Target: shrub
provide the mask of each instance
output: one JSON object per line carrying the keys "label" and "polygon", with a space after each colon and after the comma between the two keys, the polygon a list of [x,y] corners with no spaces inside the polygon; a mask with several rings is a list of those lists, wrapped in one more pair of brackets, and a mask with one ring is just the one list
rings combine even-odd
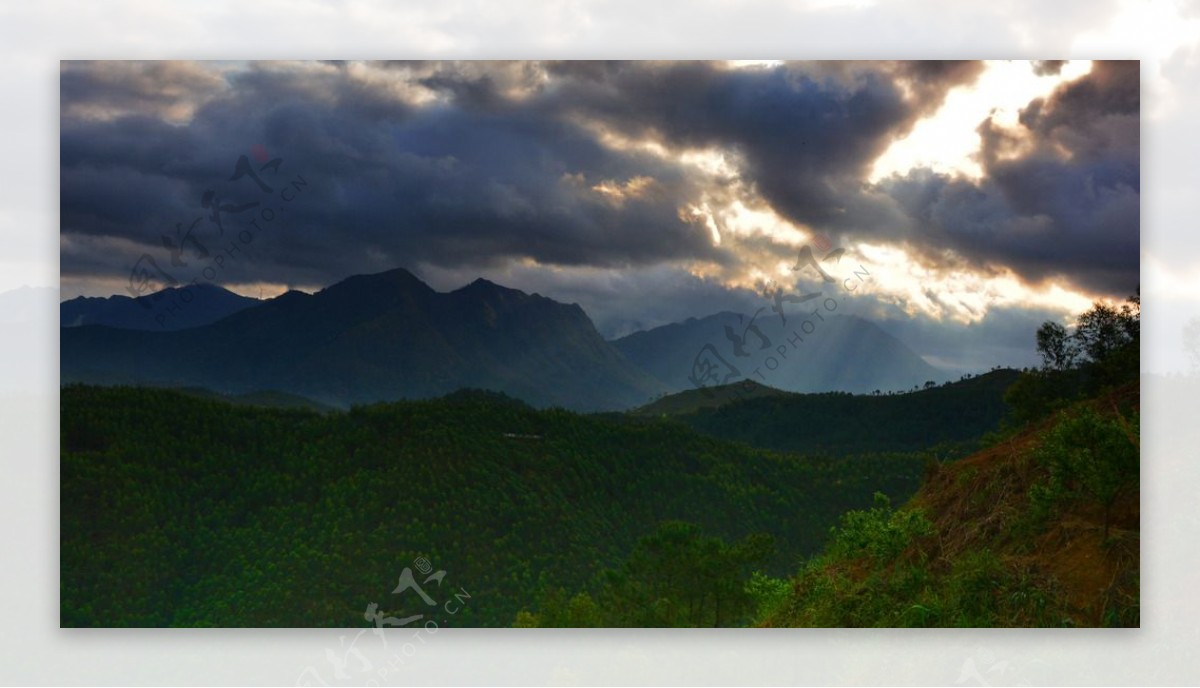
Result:
{"label": "shrub", "polygon": [[865,554],[880,564],[895,558],[916,538],[932,534],[933,526],[920,510],[894,510],[889,499],[878,491],[875,495],[875,506],[868,510],[849,512],[842,517],[840,526],[832,529],[833,543],[831,550],[837,555],[850,557]]}
{"label": "shrub", "polygon": [[1124,490],[1136,487],[1140,463],[1138,448],[1135,444],[1139,421],[1136,414],[1129,423],[1103,417],[1093,410],[1086,408],[1066,415],[1045,435],[1035,454],[1035,459],[1049,470],[1049,483],[1031,491],[1031,503],[1036,508],[1043,508],[1061,495],[1093,499],[1104,507],[1104,538],[1108,537],[1112,505]]}

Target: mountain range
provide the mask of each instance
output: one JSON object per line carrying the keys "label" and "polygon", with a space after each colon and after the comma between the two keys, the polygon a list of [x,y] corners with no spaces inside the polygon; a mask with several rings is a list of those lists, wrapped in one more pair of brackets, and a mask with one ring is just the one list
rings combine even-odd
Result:
{"label": "mountain range", "polygon": [[[266,301],[242,297],[212,285],[172,289],[144,297],[78,298],[60,304],[62,383],[125,384],[205,388],[226,396],[268,391],[302,396],[335,407],[395,400],[438,397],[467,387],[500,391],[539,407],[559,406],[580,411],[626,410],[692,387],[693,362],[704,347],[736,365],[747,380],[757,369],[769,386],[793,392],[832,391],[864,392],[909,388],[942,375],[895,338],[864,318],[827,314],[801,344],[791,332],[803,327],[804,317],[756,319],[756,333],[747,331],[743,316],[727,312],[605,341],[581,307],[479,280],[452,292],[437,292],[403,268],[377,274],[354,276],[311,295],[293,290]],[[728,333],[746,334],[739,356]]]}
{"label": "mountain range", "polygon": [[[877,325],[858,316],[824,313],[818,318],[801,314],[752,318],[731,312],[722,312],[701,319],[696,318],[629,335],[612,342],[629,360],[661,381],[674,392],[723,384],[729,371],[734,369],[745,379],[790,392],[816,392],[837,391],[864,393],[910,389],[931,380],[940,382],[947,376]],[[693,364],[713,363],[717,378],[703,381]]]}
{"label": "mountain range", "polygon": [[106,297],[90,297],[82,296],[62,302],[60,306],[60,326],[65,328],[89,325],[101,325],[118,328],[140,330],[180,330],[210,324],[245,309],[259,304],[261,300],[239,295],[213,284],[199,283],[182,287],[170,287],[158,292],[134,298],[122,295]]}
{"label": "mountain range", "polygon": [[438,293],[403,269],[351,278],[311,295],[293,290],[210,324],[185,330],[158,332],[85,325],[61,330],[62,381],[204,387],[226,395],[268,390],[297,394],[334,406],[440,396],[468,386],[502,391],[538,406],[560,406],[580,410],[614,410],[642,404],[664,389],[603,340],[581,308],[478,280],[454,292]]}

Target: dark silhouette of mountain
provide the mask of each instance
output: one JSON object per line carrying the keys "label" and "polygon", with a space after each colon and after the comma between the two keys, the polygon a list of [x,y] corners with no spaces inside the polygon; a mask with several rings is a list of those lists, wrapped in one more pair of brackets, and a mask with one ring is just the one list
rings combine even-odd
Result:
{"label": "dark silhouette of mountain", "polygon": [[343,406],[389,400],[438,397],[465,387],[500,391],[536,406],[559,406],[579,410],[616,410],[643,404],[664,388],[629,362],[599,335],[582,309],[480,280],[451,293],[437,293],[405,269],[352,277],[314,294],[289,292],[208,325],[182,331],[149,333],[90,326],[63,329],[61,338],[62,382],[201,386],[228,395],[269,389],[299,395],[327,404]]}
{"label": "dark silhouette of mountain", "polygon": [[789,315],[785,324],[778,315],[751,317],[726,311],[700,319],[692,319],[629,335],[612,342],[630,361],[663,382],[673,392],[698,387],[689,377],[696,373],[693,366],[697,359],[713,364],[716,377],[699,382],[706,387],[747,379],[781,390],[796,392],[842,391],[856,393],[910,389],[947,378],[947,374],[931,366],[900,341],[870,321],[854,316],[822,313],[820,318],[798,314]]}
{"label": "dark silhouette of mountain", "polygon": [[751,380],[742,380],[726,385],[686,389],[682,391],[663,396],[644,406],[628,411],[630,415],[651,417],[668,416],[679,416],[694,413],[704,409],[715,409],[725,405],[760,398],[781,398],[798,396],[797,393],[783,391]]}
{"label": "dark silhouette of mountain", "polygon": [[78,297],[60,303],[60,327],[74,327],[88,325],[99,325],[132,330],[180,330],[209,324],[260,303],[260,300],[239,295],[213,284],[195,284],[182,287],[172,287],[156,293],[134,298],[121,295],[106,297]]}

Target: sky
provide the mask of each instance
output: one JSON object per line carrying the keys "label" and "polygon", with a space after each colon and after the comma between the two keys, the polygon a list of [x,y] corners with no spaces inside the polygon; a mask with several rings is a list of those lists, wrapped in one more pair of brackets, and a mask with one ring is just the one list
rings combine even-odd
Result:
{"label": "sky", "polygon": [[727,310],[754,312],[774,289],[796,295],[835,288],[811,268],[794,269],[806,245],[819,257],[841,248],[822,268],[838,278],[864,268],[871,276],[843,309],[877,320],[932,363],[955,372],[1034,363],[1033,332],[1044,319],[1068,320],[1097,300],[1121,301],[1140,286],[1140,68],[1137,61],[740,62],[62,62],[60,69],[60,296],[126,294],[170,279],[212,281],[249,296],[273,296],[291,288],[313,291],[355,274],[405,267],[441,291],[483,278],[582,306],[606,337]]}

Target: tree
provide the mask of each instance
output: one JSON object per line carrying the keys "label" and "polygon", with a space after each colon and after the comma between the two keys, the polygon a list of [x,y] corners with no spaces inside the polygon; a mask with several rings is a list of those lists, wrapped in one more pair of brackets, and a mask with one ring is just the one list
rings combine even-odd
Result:
{"label": "tree", "polygon": [[1139,470],[1139,454],[1136,442],[1139,421],[1136,414],[1131,422],[1106,419],[1094,411],[1086,408],[1064,418],[1046,434],[1036,453],[1038,460],[1050,470],[1053,490],[1059,489],[1093,498],[1104,507],[1103,538],[1108,539],[1112,507],[1123,490],[1136,484]]}
{"label": "tree", "polygon": [[1093,363],[1101,363],[1109,358],[1112,353],[1130,340],[1128,321],[1116,308],[1096,301],[1093,307],[1081,315],[1077,323],[1075,336],[1080,346]]}
{"label": "tree", "polygon": [[1036,332],[1037,350],[1043,360],[1045,369],[1061,371],[1072,367],[1079,352],[1077,343],[1064,326],[1058,323],[1047,321]]}
{"label": "tree", "polygon": [[751,571],[775,554],[774,538],[764,534],[754,534],[730,545],[719,538],[705,536],[695,524],[667,520],[652,535],[641,538],[626,562],[619,570],[607,571],[603,606],[613,617],[609,626],[689,627],[736,625],[753,613],[756,600],[745,588]]}

